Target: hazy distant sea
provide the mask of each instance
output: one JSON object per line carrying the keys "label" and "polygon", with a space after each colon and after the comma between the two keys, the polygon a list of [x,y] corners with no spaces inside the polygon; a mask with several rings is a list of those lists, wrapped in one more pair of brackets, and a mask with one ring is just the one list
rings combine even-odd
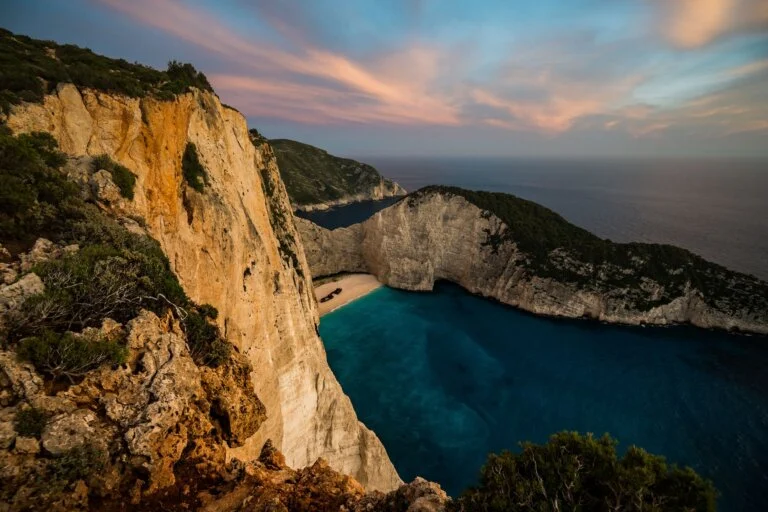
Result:
{"label": "hazy distant sea", "polygon": [[724,160],[535,160],[472,158],[453,159],[369,158],[360,159],[372,164],[384,175],[395,180],[410,191],[429,184],[454,185],[472,189],[507,192],[545,205],[575,224],[614,241],[637,241],[675,244],[691,250],[710,260],[734,269],[768,279],[768,161]]}

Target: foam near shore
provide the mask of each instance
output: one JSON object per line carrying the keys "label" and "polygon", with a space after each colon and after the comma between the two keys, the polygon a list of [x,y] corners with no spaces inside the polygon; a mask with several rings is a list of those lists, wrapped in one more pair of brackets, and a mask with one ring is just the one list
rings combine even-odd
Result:
{"label": "foam near shore", "polygon": [[[319,311],[320,317],[355,300],[382,286],[382,285],[374,275],[368,274],[344,274],[337,278],[319,285],[315,287],[315,294],[318,301]],[[332,292],[339,287],[342,291],[326,302],[320,302],[321,299]]]}

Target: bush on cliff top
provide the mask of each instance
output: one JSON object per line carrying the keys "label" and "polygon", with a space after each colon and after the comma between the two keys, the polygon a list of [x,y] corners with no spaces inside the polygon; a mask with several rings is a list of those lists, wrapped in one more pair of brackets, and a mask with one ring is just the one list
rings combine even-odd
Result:
{"label": "bush on cliff top", "polygon": [[716,492],[711,482],[702,478],[691,469],[667,465],[665,459],[633,446],[629,448],[623,457],[617,457],[616,441],[606,434],[599,439],[570,432],[562,432],[552,436],[547,444],[522,443],[522,453],[491,454],[481,471],[479,484],[465,491],[454,503],[454,510],[465,512],[549,511],[605,511],[618,510],[629,512],[674,510],[683,511],[710,512],[716,509]]}
{"label": "bush on cliff top", "polygon": [[79,87],[88,88],[135,97],[153,96],[159,99],[173,99],[175,95],[185,93],[192,87],[213,92],[213,90],[204,74],[196,70],[192,65],[171,61],[166,71],[161,71],[136,63],[130,63],[122,59],[114,59],[95,54],[91,50],[73,45],[60,45],[52,41],[38,40],[0,29],[0,84],[0,108],[7,113],[11,106],[23,102],[41,102],[45,94],[51,93],[59,83],[72,83]]}

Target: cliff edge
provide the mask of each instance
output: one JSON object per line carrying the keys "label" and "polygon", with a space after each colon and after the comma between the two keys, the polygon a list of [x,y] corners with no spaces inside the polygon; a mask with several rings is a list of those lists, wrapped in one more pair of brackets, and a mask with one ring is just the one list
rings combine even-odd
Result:
{"label": "cliff edge", "polygon": [[[357,420],[354,410],[328,366],[322,343],[317,333],[317,310],[302,246],[294,226],[292,210],[269,145],[252,143],[243,115],[223,105],[213,93],[196,89],[165,99],[149,96],[137,98],[59,83],[40,103],[23,103],[13,107],[5,122],[16,133],[51,132],[62,151],[73,157],[107,154],[135,175],[135,197],[111,205],[126,218],[142,218],[148,233],[159,242],[187,294],[197,303],[214,305],[220,312],[216,321],[225,338],[242,354],[253,369],[248,378],[268,413],[263,425],[238,448],[229,448],[227,458],[256,459],[267,438],[272,440],[292,467],[306,467],[322,457],[336,470],[354,477],[368,489],[391,490],[401,482],[378,438]],[[195,190],[181,168],[191,143],[196,149],[196,158],[205,170],[203,191]]]}
{"label": "cliff edge", "polygon": [[427,187],[414,193],[362,223],[331,232],[300,218],[296,221],[314,277],[342,272],[370,272],[388,286],[410,290],[431,290],[436,279],[451,280],[471,292],[538,314],[575,318],[586,317],[612,323],[662,325],[689,323],[696,326],[768,334],[768,284],[754,277],[728,270],[677,247],[653,244],[619,244],[600,239],[540,205],[505,194],[474,192],[448,187]]}

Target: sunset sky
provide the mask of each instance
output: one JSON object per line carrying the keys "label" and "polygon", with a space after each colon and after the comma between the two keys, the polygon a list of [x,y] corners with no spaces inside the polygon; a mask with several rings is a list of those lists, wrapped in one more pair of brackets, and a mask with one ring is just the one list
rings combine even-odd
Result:
{"label": "sunset sky", "polygon": [[189,61],[206,73],[223,101],[239,109],[265,136],[302,140],[345,155],[640,156],[768,156],[768,0],[303,0],[3,0],[0,6],[0,26],[30,36],[86,46],[99,53],[162,67],[171,59]]}

